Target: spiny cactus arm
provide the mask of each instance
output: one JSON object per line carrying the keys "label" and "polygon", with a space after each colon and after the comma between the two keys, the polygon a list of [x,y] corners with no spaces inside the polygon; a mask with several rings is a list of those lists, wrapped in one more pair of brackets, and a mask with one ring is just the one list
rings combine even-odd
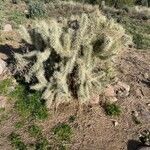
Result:
{"label": "spiny cactus arm", "polygon": [[50,43],[52,47],[58,54],[62,54],[63,56],[63,48],[61,43],[60,40],[62,34],[62,30],[59,24],[54,20],[51,22],[50,30],[49,28],[50,34]]}
{"label": "spiny cactus arm", "polygon": [[28,31],[24,26],[20,26],[19,34],[21,35],[23,40],[25,40],[28,44],[32,44],[32,40],[30,35]]}
{"label": "spiny cactus arm", "polygon": [[46,90],[43,92],[42,98],[46,100],[46,104],[49,109],[51,107],[56,94],[56,88],[55,90],[56,87],[51,83],[50,82],[47,86]]}
{"label": "spiny cactus arm", "polygon": [[43,68],[42,70],[42,66],[41,68],[37,73],[36,71],[36,76],[39,82],[40,83],[35,84],[37,85],[31,86],[31,89],[37,90],[40,91],[38,90],[43,90],[47,85],[47,81],[44,75],[45,72]]}
{"label": "spiny cactus arm", "polygon": [[35,26],[38,30],[38,31],[44,40],[45,43],[46,41],[47,46],[49,44],[49,40],[50,32],[49,26],[44,20],[42,21],[37,21],[35,22]]}
{"label": "spiny cactus arm", "polygon": [[80,48],[82,42],[84,38],[84,36],[86,33],[89,23],[88,15],[86,14],[82,14],[82,15],[79,21],[79,26],[80,26],[78,30],[77,29],[75,37],[72,43],[72,48],[71,46],[72,50],[73,51],[77,51],[78,52]]}
{"label": "spiny cactus arm", "polygon": [[72,36],[71,32],[63,34],[63,50],[65,54],[65,56],[66,56],[70,57],[72,52],[71,50]]}
{"label": "spiny cactus arm", "polygon": [[37,51],[33,51],[23,54],[24,59],[26,56],[27,58],[32,57],[36,55]]}
{"label": "spiny cactus arm", "polygon": [[30,62],[28,60],[24,59],[22,54],[16,53],[15,52],[14,57],[17,63],[15,64],[17,64],[16,67],[17,70],[21,70],[25,68],[24,67]]}
{"label": "spiny cactus arm", "polygon": [[[36,75],[37,79],[39,79],[40,82],[41,78],[44,82],[45,84],[46,80],[47,79],[43,79],[45,78],[44,75],[45,71],[44,70],[43,62],[44,62],[50,57],[48,56],[52,53],[48,50],[50,49],[45,49],[45,51],[43,52],[37,51],[36,54],[37,60],[35,64],[31,67],[29,72],[28,75],[25,76],[26,81],[29,82],[30,82],[31,79],[34,74]],[[33,87],[36,88],[36,85]],[[38,86],[39,88],[39,85]]]}

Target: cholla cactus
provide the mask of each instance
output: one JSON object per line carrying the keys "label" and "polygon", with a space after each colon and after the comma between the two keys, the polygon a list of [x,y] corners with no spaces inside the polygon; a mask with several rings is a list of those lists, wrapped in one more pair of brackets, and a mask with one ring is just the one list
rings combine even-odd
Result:
{"label": "cholla cactus", "polygon": [[[29,67],[29,71],[24,74],[25,80],[30,83],[34,76],[38,81],[37,83],[31,86],[31,89],[38,90],[43,92],[43,98],[47,100],[47,106],[50,107],[55,103],[57,105],[63,102],[72,100],[75,92],[78,100],[82,103],[89,101],[91,97],[91,93],[94,91],[100,92],[106,83],[110,81],[112,77],[111,74],[112,67],[113,62],[112,59],[118,52],[127,42],[128,40],[125,42],[126,37],[127,37],[123,28],[112,20],[108,20],[105,16],[102,15],[100,11],[95,11],[94,13],[88,14],[83,14],[80,16],[73,16],[69,19],[64,19],[62,23],[56,22],[58,20],[52,19],[46,23],[45,21],[39,21],[35,23],[35,27],[32,31],[28,31],[23,26],[20,32],[23,38],[27,43],[32,44],[35,48],[35,50],[24,54],[15,54],[17,65],[22,67],[27,66],[31,62],[33,57],[36,57],[36,60],[33,65]],[[72,26],[71,23],[75,23]]]}

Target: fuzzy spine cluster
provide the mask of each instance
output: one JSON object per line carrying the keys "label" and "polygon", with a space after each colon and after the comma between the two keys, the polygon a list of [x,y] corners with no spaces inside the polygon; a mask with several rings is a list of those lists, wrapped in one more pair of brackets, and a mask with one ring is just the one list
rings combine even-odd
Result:
{"label": "fuzzy spine cluster", "polygon": [[[31,85],[31,89],[37,90],[43,92],[43,98],[46,99],[47,105],[50,108],[54,103],[58,105],[61,103],[71,101],[74,96],[78,99],[80,103],[84,103],[90,100],[93,93],[97,91],[99,93],[102,89],[106,83],[110,81],[112,77],[112,70],[113,58],[118,52],[128,41],[124,29],[118,24],[102,15],[100,11],[95,11],[94,13],[88,14],[84,14],[84,13],[80,16],[73,16],[69,19],[64,19],[61,23],[54,19],[50,19],[47,23],[43,21],[36,22],[33,31],[28,31],[24,26],[20,31],[21,36],[27,43],[34,46],[35,50],[25,53],[21,54],[15,53],[16,64],[17,70],[21,71],[25,67],[32,62],[33,57],[36,57],[36,60],[33,65],[30,66],[28,70],[24,75],[26,82],[30,83],[34,76],[38,82]],[[72,22],[69,25],[68,22]]]}

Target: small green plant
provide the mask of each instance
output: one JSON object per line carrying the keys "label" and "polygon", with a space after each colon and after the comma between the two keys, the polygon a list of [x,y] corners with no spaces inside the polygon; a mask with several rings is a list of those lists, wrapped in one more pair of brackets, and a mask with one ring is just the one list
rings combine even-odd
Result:
{"label": "small green plant", "polygon": [[41,93],[39,92],[33,92],[29,91],[25,88],[26,87],[22,85],[18,85],[16,86],[14,91],[10,93],[10,97],[14,99],[16,99],[16,104],[15,106],[18,111],[20,115],[26,118],[31,117],[35,119],[43,119],[47,118],[48,114],[48,113],[47,109],[45,105],[42,101],[41,97]]}
{"label": "small green plant", "polygon": [[60,123],[54,127],[53,130],[54,135],[56,135],[58,139],[62,140],[63,141],[69,141],[71,137],[72,133],[72,131],[71,127],[67,124],[63,123]]}
{"label": "small green plant", "polygon": [[141,34],[134,34],[133,37],[133,41],[136,45],[137,50],[138,49],[142,49],[143,45],[143,35]]}
{"label": "small green plant", "polygon": [[13,132],[8,136],[8,138],[10,141],[12,145],[13,146],[18,150],[27,150],[27,148],[25,144],[21,141],[21,139],[20,135],[17,134]]}
{"label": "small green plant", "polygon": [[105,106],[105,110],[107,114],[107,115],[114,116],[119,116],[121,112],[121,110],[120,106],[114,103],[112,104],[106,104]]}
{"label": "small green plant", "polygon": [[26,18],[24,13],[20,12],[22,11],[14,10],[16,11],[11,12],[9,19],[12,23],[14,26],[15,27],[17,28],[19,25],[24,23]]}
{"label": "small green plant", "polygon": [[24,126],[24,122],[22,121],[17,122],[15,124],[15,128],[18,129],[22,128]]}
{"label": "small green plant", "polygon": [[34,18],[39,18],[45,16],[46,16],[46,11],[44,7],[44,3],[41,1],[31,1],[28,6],[29,16],[29,17]]}
{"label": "small green plant", "polygon": [[46,107],[42,104],[40,97],[38,93],[34,93],[34,94],[27,95],[27,97],[19,100],[16,103],[16,107],[20,113],[21,114],[25,116],[23,117],[31,117],[37,119],[45,119],[47,116],[47,111]]}
{"label": "small green plant", "polygon": [[29,125],[28,132],[29,132],[31,136],[36,137],[40,136],[41,134],[41,128],[36,125],[31,125],[30,127]]}
{"label": "small green plant", "polygon": [[35,149],[38,150],[47,150],[51,149],[51,147],[48,141],[46,140],[48,139],[46,139],[42,137],[41,139],[40,137],[39,141],[38,139],[35,145]]}
{"label": "small green plant", "polygon": [[9,79],[7,79],[0,81],[0,94],[5,95],[7,95],[9,93],[10,89],[10,88],[12,85],[12,81],[9,77]]}
{"label": "small green plant", "polygon": [[4,113],[4,115],[3,113],[0,117],[0,123],[3,123],[1,122],[6,121],[9,117],[9,115]]}

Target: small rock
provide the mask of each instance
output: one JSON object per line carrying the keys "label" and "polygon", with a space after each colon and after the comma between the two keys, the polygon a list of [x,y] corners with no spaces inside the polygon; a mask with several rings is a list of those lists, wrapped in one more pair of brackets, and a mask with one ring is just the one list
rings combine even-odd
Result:
{"label": "small rock", "polygon": [[6,98],[2,96],[0,96],[0,108],[5,108],[6,106]]}
{"label": "small rock", "polygon": [[124,88],[125,90],[129,92],[130,90],[130,86],[123,82],[120,82],[119,80],[118,84],[119,86]]}
{"label": "small rock", "polygon": [[100,95],[96,94],[92,96],[90,100],[90,103],[93,105],[99,104],[99,96]]}
{"label": "small rock", "polygon": [[10,24],[6,24],[4,27],[4,32],[11,32],[13,30],[11,25]]}
{"label": "small rock", "polygon": [[149,123],[150,117],[150,112],[146,106],[141,104],[140,104],[136,106],[136,110],[138,113],[138,119],[140,119],[142,123],[146,123],[144,124]]}
{"label": "small rock", "polygon": [[150,107],[150,103],[149,103],[146,105]]}
{"label": "small rock", "polygon": [[130,87],[130,86],[125,83],[119,81],[117,84],[116,86],[115,84],[115,89],[117,96],[122,97],[127,97],[129,95]]}
{"label": "small rock", "polygon": [[113,123],[115,127],[118,126],[119,123],[117,121],[113,121]]}
{"label": "small rock", "polygon": [[138,112],[137,111],[133,111],[132,114],[136,117],[138,117]]}
{"label": "small rock", "polygon": [[149,78],[149,74],[147,73],[145,73],[144,76],[145,79],[148,79]]}
{"label": "small rock", "polygon": [[24,10],[24,13],[27,14],[29,13],[28,10]]}
{"label": "small rock", "polygon": [[104,95],[107,97],[115,97],[116,95],[114,88],[112,85],[111,85],[107,86],[107,87],[104,91]]}
{"label": "small rock", "polygon": [[108,103],[114,103],[118,101],[119,100],[115,97],[107,97],[106,100]]}
{"label": "small rock", "polygon": [[136,92],[136,97],[139,98],[143,98],[143,94],[141,89],[137,88],[139,89],[136,89],[135,94]]}
{"label": "small rock", "polygon": [[6,69],[6,62],[4,62],[1,58],[0,60],[0,76]]}

